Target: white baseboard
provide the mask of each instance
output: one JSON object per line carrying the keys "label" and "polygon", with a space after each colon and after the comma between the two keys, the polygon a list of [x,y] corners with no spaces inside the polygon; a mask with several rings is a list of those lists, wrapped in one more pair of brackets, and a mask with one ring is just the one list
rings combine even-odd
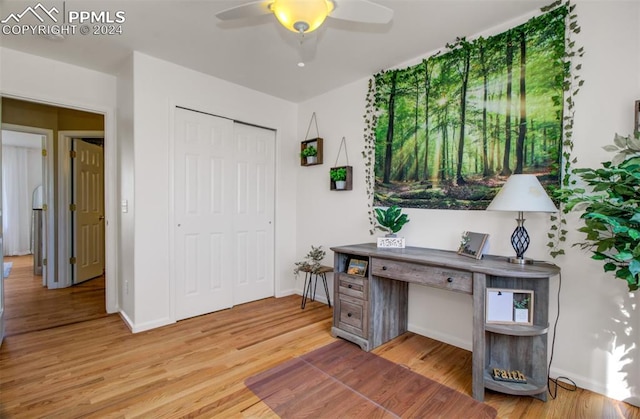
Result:
{"label": "white baseboard", "polygon": [[156,320],[149,322],[141,324],[137,324],[131,321],[131,319],[122,311],[118,312],[127,326],[133,333],[137,333],[153,329],[175,323],[175,322],[167,318]]}
{"label": "white baseboard", "polygon": [[430,330],[417,326],[413,324],[408,324],[408,330],[417,334],[436,340],[470,351],[472,351],[472,342],[468,341],[462,340],[458,337],[436,331]]}

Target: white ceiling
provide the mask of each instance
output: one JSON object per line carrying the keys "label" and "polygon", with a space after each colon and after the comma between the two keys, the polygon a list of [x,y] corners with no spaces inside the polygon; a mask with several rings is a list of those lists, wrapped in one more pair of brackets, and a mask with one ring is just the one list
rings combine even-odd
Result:
{"label": "white ceiling", "polygon": [[[394,18],[389,25],[366,25],[328,19],[320,29],[308,36],[300,48],[298,36],[281,27],[272,15],[231,22],[221,22],[215,16],[216,12],[247,2],[240,0],[199,1],[191,0],[115,0],[53,1],[41,0],[46,7],[57,6],[66,10],[125,12],[126,20],[122,25],[123,35],[70,35],[63,41],[51,41],[40,36],[22,35],[0,35],[2,46],[116,75],[123,59],[135,50],[259,91],[294,102],[300,102],[434,51],[462,36],[472,36],[493,27],[536,11],[551,0],[374,0],[394,10]],[[0,4],[1,19],[35,5],[39,1],[3,0]],[[306,63],[304,68],[297,67],[302,54]]]}

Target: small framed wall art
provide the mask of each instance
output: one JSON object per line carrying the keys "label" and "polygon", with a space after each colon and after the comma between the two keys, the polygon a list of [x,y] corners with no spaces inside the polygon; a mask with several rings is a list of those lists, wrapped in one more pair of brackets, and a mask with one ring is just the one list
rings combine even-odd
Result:
{"label": "small framed wall art", "polygon": [[487,288],[486,293],[486,323],[503,324],[512,324],[533,325],[533,314],[534,290],[501,289],[493,288]]}

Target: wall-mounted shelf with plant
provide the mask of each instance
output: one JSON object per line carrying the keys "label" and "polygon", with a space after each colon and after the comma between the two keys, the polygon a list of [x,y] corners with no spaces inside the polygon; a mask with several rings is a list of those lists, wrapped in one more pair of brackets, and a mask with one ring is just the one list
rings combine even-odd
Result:
{"label": "wall-mounted shelf with plant", "polygon": [[344,190],[352,190],[352,173],[353,171],[352,166],[343,166],[339,167],[332,167],[329,172],[330,176],[330,190],[335,190],[339,191]]}
{"label": "wall-mounted shelf with plant", "polygon": [[308,166],[322,164],[323,162],[323,138],[313,138],[315,139],[306,140],[301,142],[301,152],[300,150],[301,164],[303,166]]}
{"label": "wall-mounted shelf with plant", "polygon": [[[305,140],[301,142],[300,156],[301,160],[301,166],[309,166],[323,164],[323,140],[320,136],[315,112],[313,112],[310,121],[305,137]],[[309,139],[309,133],[314,122],[315,122],[316,134],[316,138]]]}

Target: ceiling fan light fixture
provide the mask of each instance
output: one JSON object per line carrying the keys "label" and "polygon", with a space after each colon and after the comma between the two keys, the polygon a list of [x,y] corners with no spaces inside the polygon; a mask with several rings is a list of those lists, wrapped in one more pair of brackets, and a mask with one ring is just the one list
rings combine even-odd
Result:
{"label": "ceiling fan light fixture", "polygon": [[298,33],[308,33],[317,29],[324,21],[334,8],[333,0],[276,0],[269,6],[278,20],[283,26],[291,31]]}

